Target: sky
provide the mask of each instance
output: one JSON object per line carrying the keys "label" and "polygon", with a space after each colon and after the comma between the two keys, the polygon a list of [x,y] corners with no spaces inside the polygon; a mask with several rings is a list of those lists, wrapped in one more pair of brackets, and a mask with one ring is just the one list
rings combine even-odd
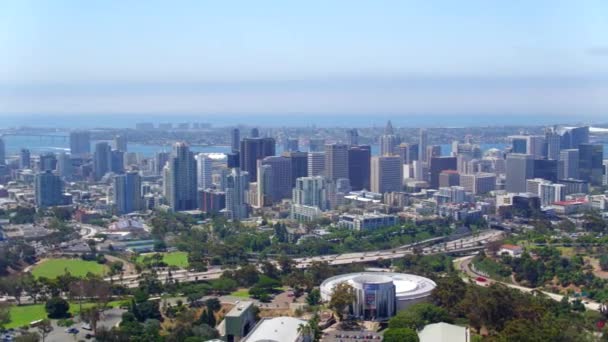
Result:
{"label": "sky", "polygon": [[199,114],[204,115],[262,113],[269,115],[299,114],[320,115],[435,115],[540,115],[605,117],[608,109],[608,0],[574,1],[480,1],[374,1],[342,0],[272,1],[263,0],[221,1],[46,1],[8,0],[0,2],[0,115],[91,115],[97,113]]}

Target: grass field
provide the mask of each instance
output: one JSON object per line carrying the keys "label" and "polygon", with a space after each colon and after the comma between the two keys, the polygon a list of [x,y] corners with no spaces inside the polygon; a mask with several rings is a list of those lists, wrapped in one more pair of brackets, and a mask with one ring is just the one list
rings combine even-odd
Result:
{"label": "grass field", "polygon": [[99,275],[103,275],[107,268],[106,266],[93,261],[86,261],[79,259],[74,259],[60,258],[58,259],[49,259],[35,266],[32,270],[32,274],[37,277],[55,278],[63,274],[67,271],[72,275],[78,277],[83,277],[90,272]]}
{"label": "grass field", "polygon": [[[163,255],[163,262],[170,266],[174,266],[182,268],[188,268],[188,252],[183,252],[177,251],[179,252],[159,253]],[[137,260],[139,263],[143,263],[144,258],[152,255],[156,253],[149,253],[143,254],[138,256]]]}
{"label": "grass field", "polygon": [[231,293],[230,292],[230,296],[238,297],[243,298],[249,298],[249,290],[247,289],[240,289],[235,291]]}
{"label": "grass field", "polygon": [[[10,322],[4,326],[6,328],[17,328],[28,325],[33,321],[46,318],[47,316],[44,304],[36,304],[34,305],[12,306],[9,308],[10,316]],[[77,302],[70,302],[70,314],[75,315],[79,314],[80,307]],[[109,307],[118,307],[123,301],[113,301],[109,303]],[[87,308],[93,306],[93,303],[83,303],[83,308]]]}

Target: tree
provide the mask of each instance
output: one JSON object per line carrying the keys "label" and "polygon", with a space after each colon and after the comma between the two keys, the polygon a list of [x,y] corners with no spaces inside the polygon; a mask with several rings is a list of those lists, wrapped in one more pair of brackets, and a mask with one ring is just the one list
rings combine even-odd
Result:
{"label": "tree", "polygon": [[220,310],[221,308],[221,303],[219,299],[217,298],[210,298],[205,301],[205,305],[210,311],[211,312],[216,312]]}
{"label": "tree", "polygon": [[4,304],[0,304],[0,328],[4,326],[6,324],[10,322],[10,313],[9,306]]}
{"label": "tree", "polygon": [[314,306],[318,305],[321,299],[321,297],[319,289],[313,289],[308,295],[306,298],[307,304],[310,306]]}
{"label": "tree", "polygon": [[383,336],[383,342],[418,342],[419,340],[417,333],[413,330],[408,328],[388,328],[385,332]]}
{"label": "tree", "polygon": [[49,333],[53,331],[53,327],[50,320],[48,319],[44,319],[43,321],[38,324],[37,329],[42,338],[42,342],[44,342]]}
{"label": "tree", "polygon": [[58,319],[65,318],[69,317],[69,303],[64,299],[60,297],[53,297],[47,301],[45,307],[47,314],[49,318]]}
{"label": "tree", "polygon": [[352,286],[345,282],[343,282],[336,285],[332,291],[331,298],[329,303],[329,307],[334,311],[340,320],[342,320],[345,310],[354,302],[356,298],[354,290]]}
{"label": "tree", "polygon": [[451,313],[455,314],[457,310],[457,305],[465,295],[466,291],[466,285],[459,276],[455,275],[439,278],[436,282],[437,285],[433,291],[431,296],[432,300],[435,304],[448,309]]}
{"label": "tree", "polygon": [[90,324],[91,328],[94,333],[96,333],[97,329],[97,324],[100,319],[101,314],[101,310],[96,306],[91,307],[83,309],[80,314],[82,320]]}
{"label": "tree", "polygon": [[599,263],[600,266],[603,271],[608,271],[608,255],[604,254],[600,256]]}
{"label": "tree", "polygon": [[413,305],[407,309],[400,312],[389,321],[389,328],[395,329],[404,328],[408,328],[416,330],[422,329],[425,325],[440,322],[451,322],[451,318],[445,309],[429,303],[419,303]]}

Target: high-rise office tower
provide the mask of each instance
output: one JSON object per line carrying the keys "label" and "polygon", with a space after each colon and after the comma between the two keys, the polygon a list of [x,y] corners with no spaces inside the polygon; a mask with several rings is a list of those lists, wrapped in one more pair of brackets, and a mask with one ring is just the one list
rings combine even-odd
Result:
{"label": "high-rise office tower", "polygon": [[292,183],[291,176],[292,178],[292,169],[291,160],[289,157],[281,156],[269,156],[260,161],[262,166],[271,166],[272,174],[270,185],[270,199],[273,204],[283,199],[291,197]]}
{"label": "high-rise office tower", "polygon": [[579,149],[564,149],[560,151],[560,173],[558,177],[560,179],[579,179]]}
{"label": "high-rise office tower", "polygon": [[559,156],[561,147],[561,138],[559,134],[554,127],[550,127],[545,130],[546,158],[552,160],[559,160]]}
{"label": "high-rise office tower", "polygon": [[412,164],[413,161],[418,160],[419,147],[417,143],[412,143],[408,144],[402,143],[397,148],[398,155],[401,157],[403,165],[404,164]]}
{"label": "high-rise office tower", "polygon": [[213,165],[212,160],[207,154],[202,153],[198,153],[196,157],[197,165],[197,184],[198,188],[203,190],[211,188],[213,184],[212,181],[212,169]]}
{"label": "high-rise office tower", "polygon": [[533,178],[541,178],[552,182],[556,182],[559,178],[558,179],[559,173],[559,160],[541,159],[534,159],[534,165]]}
{"label": "high-rise office tower", "polygon": [[526,192],[526,181],[534,176],[534,161],[533,156],[526,154],[511,153],[507,155],[506,164],[506,179],[505,188],[507,192],[516,193]]}
{"label": "high-rise office tower", "polygon": [[426,130],[421,128],[419,132],[419,141],[418,145],[419,149],[418,156],[418,160],[425,162],[429,161],[428,160],[427,156],[428,134]]}
{"label": "high-rise office tower", "polygon": [[177,211],[192,210],[197,208],[197,170],[195,158],[186,143],[180,142],[174,145],[173,152],[168,162],[168,169],[166,175],[167,179],[165,181],[167,184],[165,195],[169,204],[173,211]]}
{"label": "high-rise office tower", "polygon": [[124,167],[124,152],[119,150],[112,150],[111,153],[111,160],[110,169],[113,173],[117,174],[121,174],[124,173],[125,168]]}
{"label": "high-rise office tower", "polygon": [[199,192],[200,196],[199,204],[200,210],[206,213],[218,213],[226,207],[226,196],[225,192],[209,189],[205,190],[200,190]]}
{"label": "high-rise office tower", "polygon": [[563,128],[561,132],[561,149],[577,149],[580,144],[585,144],[589,143],[589,126],[584,126],[586,127]]}
{"label": "high-rise office tower", "polygon": [[94,180],[98,181],[107,173],[109,172],[111,167],[112,161],[112,153],[110,145],[106,142],[99,142],[95,144],[95,149],[93,159],[93,168]]}
{"label": "high-rise office tower", "polygon": [[306,177],[308,174],[308,153],[306,152],[294,151],[296,152],[285,152],[283,155],[291,159],[291,165],[292,175],[291,177],[292,187],[295,186],[296,179],[302,177]]}
{"label": "high-rise office tower", "polygon": [[359,137],[358,132],[356,128],[351,129],[347,130],[346,135],[347,133],[347,144],[351,146],[360,144],[359,143],[358,139]]}
{"label": "high-rise office tower", "polygon": [[39,171],[43,172],[48,170],[53,171],[56,169],[57,163],[57,159],[55,154],[53,153],[46,153],[39,156]]}
{"label": "high-rise office tower", "polygon": [[257,161],[266,157],[275,155],[275,140],[272,138],[246,138],[241,141],[240,152],[240,162],[239,162],[241,170],[248,172],[251,179],[257,179]]}
{"label": "high-rise office tower", "polygon": [[35,181],[35,194],[37,207],[47,207],[61,205],[63,201],[62,200],[63,185],[60,177],[55,175],[49,170],[36,174]]}
{"label": "high-rise office tower", "polygon": [[259,133],[259,129],[257,128],[252,128],[251,131],[250,138],[259,138],[260,134]]}
{"label": "high-rise office tower", "polygon": [[458,171],[456,170],[443,170],[439,175],[439,186],[440,188],[444,187],[459,186],[460,184],[460,175]]}
{"label": "high-rise office tower", "polygon": [[308,171],[307,173],[308,177],[320,176],[325,174],[325,153],[321,152],[309,152],[307,157],[308,159]]}
{"label": "high-rise office tower", "polygon": [[170,153],[166,152],[158,152],[155,154],[154,163],[154,169],[156,174],[158,175],[162,175],[163,170],[170,157]]}
{"label": "high-rise office tower", "polygon": [[309,141],[309,152],[324,152],[325,148],[325,139],[321,138],[310,138]]}
{"label": "high-rise office tower", "polygon": [[394,192],[402,191],[403,185],[403,165],[399,156],[376,156],[371,158],[371,191],[379,193]]}
{"label": "high-rise office tower", "polygon": [[255,185],[255,202],[254,204],[251,200],[250,203],[253,207],[257,207],[259,208],[267,206],[271,206],[273,202],[272,198],[273,186],[273,171],[272,166],[268,165],[263,165],[261,160],[258,160],[257,175],[257,179],[255,184],[251,184],[252,189]]}
{"label": "high-rise office tower", "polygon": [[114,149],[119,151],[126,152],[127,152],[128,146],[128,140],[126,135],[116,135],[114,138]]}
{"label": "high-rise office tower", "polygon": [[90,153],[91,140],[90,136],[90,132],[86,131],[75,131],[70,133],[70,138],[69,136],[70,144],[70,152],[73,157],[80,157]]}
{"label": "high-rise office tower", "polygon": [[30,169],[31,167],[31,159],[30,150],[28,149],[23,148],[20,150],[20,154],[19,165],[21,169]]}
{"label": "high-rise office tower", "polygon": [[394,130],[390,120],[389,120],[385,128],[384,134],[380,138],[380,155],[383,156],[393,155],[395,153],[395,149],[398,143],[398,137],[394,134]]}
{"label": "high-rise office tower", "polygon": [[477,173],[473,174],[460,174],[460,186],[464,187],[466,191],[470,192],[476,195],[483,194],[495,190],[496,186],[496,175],[492,173]]}
{"label": "high-rise office tower", "polygon": [[249,208],[245,201],[247,194],[247,190],[249,187],[249,175],[247,172],[243,172],[238,168],[234,168],[226,177],[226,186],[225,190],[226,196],[226,207],[224,210],[224,215],[228,218],[234,220],[241,220],[248,217],[249,213]]}
{"label": "high-rise office tower", "polygon": [[444,157],[438,156],[436,157],[431,157],[429,160],[429,183],[430,187],[434,189],[438,189],[439,185],[439,175],[442,171],[449,170],[457,170],[457,157]]}
{"label": "high-rise office tower", "polygon": [[368,145],[351,145],[348,149],[348,160],[350,184],[352,190],[358,191],[365,189],[370,190],[371,160],[371,147]]}
{"label": "high-rise office tower", "polygon": [[231,149],[232,153],[235,153],[239,151],[240,149],[240,132],[239,128],[233,128],[231,131]]}
{"label": "high-rise office tower", "polygon": [[522,154],[526,154],[528,149],[527,147],[528,141],[527,136],[523,135],[514,135],[508,137],[511,143],[511,152],[513,153]]}
{"label": "high-rise office tower", "polygon": [[608,160],[603,160],[603,185],[608,185]]}
{"label": "high-rise office tower", "polygon": [[544,136],[529,135],[531,136],[527,136],[526,153],[531,155],[537,159],[543,158],[546,154],[546,142]]}
{"label": "high-rise office tower", "polygon": [[579,179],[589,182],[592,186],[601,186],[603,174],[602,166],[603,162],[603,145],[597,144],[580,144],[578,148],[579,150]]}
{"label": "high-rise office tower", "polygon": [[442,156],[441,155],[441,146],[439,145],[430,145],[432,146],[427,146],[426,153],[427,163],[433,158]]}
{"label": "high-rise office tower", "polygon": [[345,144],[326,144],[325,147],[325,176],[334,181],[338,180],[340,178],[349,178],[348,159],[348,146]]}
{"label": "high-rise office tower", "polygon": [[57,167],[58,175],[63,178],[68,178],[72,176],[73,169],[72,165],[72,161],[70,157],[67,153],[63,152],[59,154],[57,162]]}
{"label": "high-rise office tower", "polygon": [[114,176],[113,183],[114,192],[113,195],[113,200],[117,214],[122,215],[143,209],[143,200],[141,186],[141,177],[137,171],[129,171],[125,173],[126,174]]}
{"label": "high-rise office tower", "polygon": [[2,165],[6,165],[6,150],[4,141],[0,135],[0,166]]}
{"label": "high-rise office tower", "polygon": [[288,152],[297,151],[299,150],[299,144],[298,139],[288,138],[286,138],[285,141],[284,147],[284,151]]}

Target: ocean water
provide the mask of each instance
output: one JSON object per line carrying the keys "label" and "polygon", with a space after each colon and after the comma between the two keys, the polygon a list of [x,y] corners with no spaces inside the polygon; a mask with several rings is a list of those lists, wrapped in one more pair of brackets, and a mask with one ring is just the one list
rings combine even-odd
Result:
{"label": "ocean water", "polygon": [[[3,137],[6,147],[7,155],[13,155],[18,153],[21,148],[28,148],[34,155],[47,152],[52,152],[56,153],[63,152],[69,152],[69,140],[65,134],[58,133],[55,137],[49,136],[43,136],[39,137],[10,135]],[[145,157],[152,157],[156,152],[167,151],[171,151],[171,145],[161,145],[134,143],[128,143],[128,151],[138,153]],[[191,150],[195,152],[210,153],[230,153],[230,146],[191,146]],[[486,151],[491,148],[496,148],[503,151],[507,146],[507,144],[480,144],[481,151]],[[451,144],[441,144],[441,149],[444,156],[449,155],[451,151]],[[372,155],[377,155],[379,152],[379,145],[372,145]],[[604,158],[608,158],[608,144],[604,144]],[[276,149],[279,155],[282,151],[282,144],[277,144]],[[93,151],[95,140],[91,144],[91,151]]]}

